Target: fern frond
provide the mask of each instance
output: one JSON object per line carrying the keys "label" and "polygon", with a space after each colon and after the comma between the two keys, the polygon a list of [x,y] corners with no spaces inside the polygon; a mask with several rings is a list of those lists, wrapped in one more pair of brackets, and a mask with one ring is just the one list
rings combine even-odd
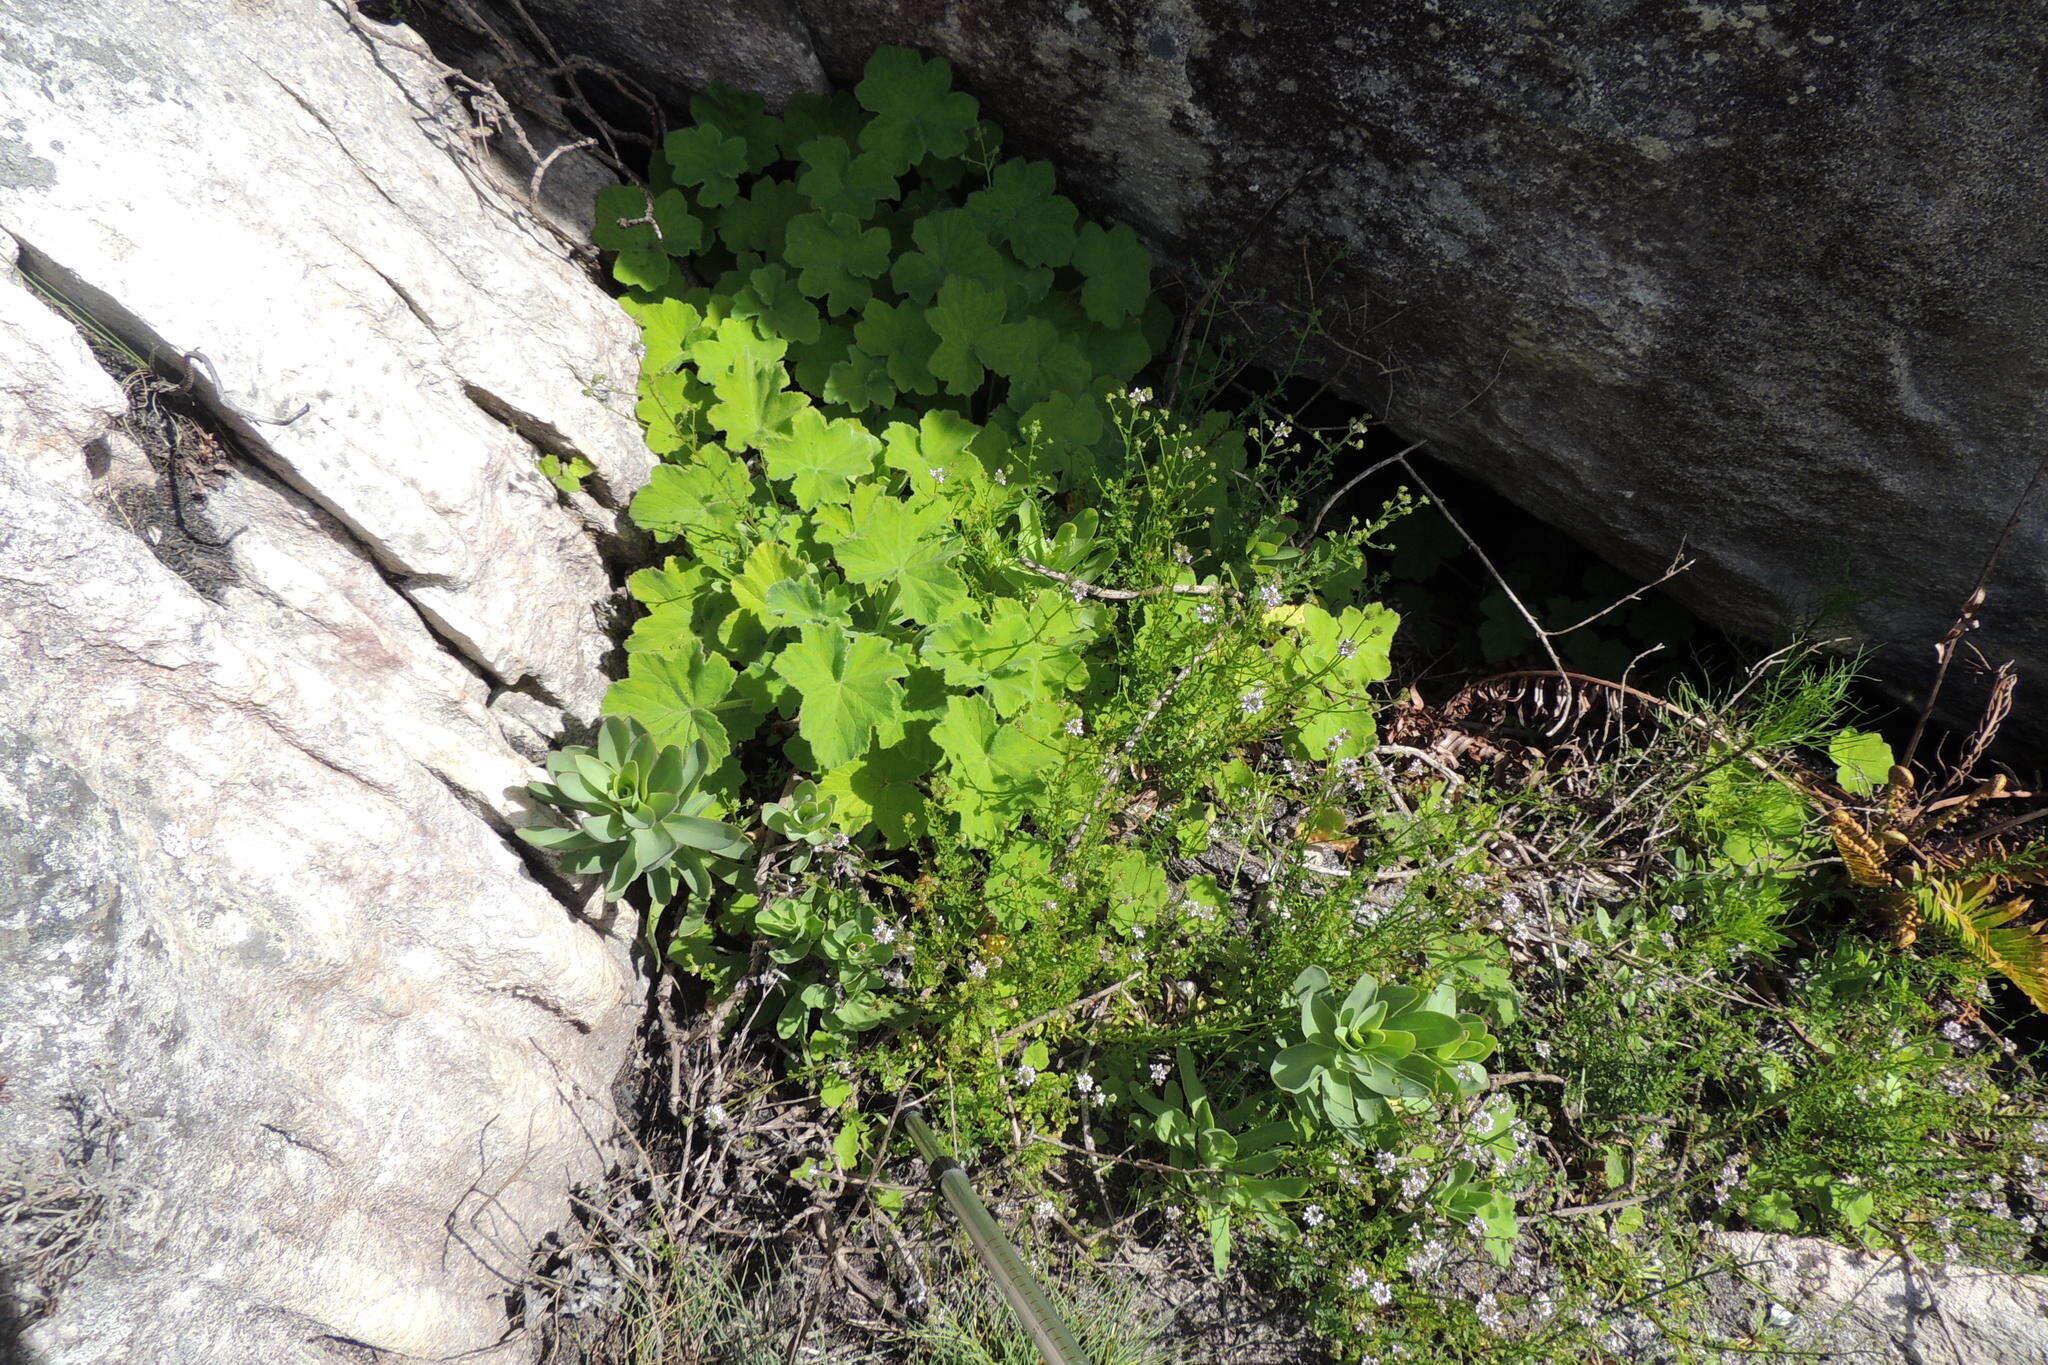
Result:
{"label": "fern frond", "polygon": [[2038,924],[2021,922],[2031,903],[2023,898],[1992,903],[1993,880],[1985,880],[1967,884],[1936,878],[1914,887],[1914,898],[1925,917],[1951,934],[1973,955],[2014,982],[2038,1008],[2048,1013],[2048,937]]}
{"label": "fern frond", "polygon": [[1884,870],[1885,851],[1855,819],[1844,810],[1835,809],[1828,812],[1827,819],[1835,846],[1855,884],[1867,887],[1883,887],[1891,885],[1893,880]]}

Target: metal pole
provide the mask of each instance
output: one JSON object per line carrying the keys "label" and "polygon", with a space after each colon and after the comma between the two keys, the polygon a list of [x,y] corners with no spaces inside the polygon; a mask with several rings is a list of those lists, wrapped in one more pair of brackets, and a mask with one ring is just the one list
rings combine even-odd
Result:
{"label": "metal pole", "polygon": [[1071,1326],[1061,1317],[1039,1283],[973,1189],[963,1168],[946,1153],[919,1114],[912,1109],[904,1114],[905,1124],[920,1154],[937,1176],[941,1195],[959,1219],[999,1291],[1048,1365],[1089,1365],[1089,1360]]}

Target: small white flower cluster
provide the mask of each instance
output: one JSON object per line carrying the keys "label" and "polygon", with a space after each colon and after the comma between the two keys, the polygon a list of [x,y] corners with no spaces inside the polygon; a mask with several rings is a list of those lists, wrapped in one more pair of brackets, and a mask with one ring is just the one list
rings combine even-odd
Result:
{"label": "small white flower cluster", "polygon": [[1034,1085],[1040,1074],[1037,1069],[1028,1063],[1020,1063],[1016,1069],[1015,1075],[1017,1086],[1021,1089],[1028,1090]]}
{"label": "small white flower cluster", "polygon": [[1412,1278],[1421,1278],[1432,1273],[1442,1265],[1448,1253],[1448,1247],[1439,1240],[1432,1238],[1415,1252],[1410,1254],[1405,1263],[1404,1270]]}
{"label": "small white flower cluster", "polygon": [[1134,388],[1129,390],[1126,396],[1133,405],[1141,407],[1149,403],[1153,396],[1152,390],[1148,388]]}
{"label": "small white flower cluster", "polygon": [[1156,1086],[1164,1086],[1171,1077],[1171,1067],[1163,1060],[1155,1059],[1149,1064],[1148,1073],[1152,1082]]}
{"label": "small white flower cluster", "polygon": [[1099,1106],[1109,1106],[1115,1098],[1103,1090],[1095,1077],[1089,1071],[1082,1071],[1075,1075],[1075,1090],[1083,1103]]}
{"label": "small white flower cluster", "polygon": [[1240,708],[1246,716],[1255,716],[1265,709],[1266,688],[1262,685],[1255,685],[1242,694],[1239,701]]}
{"label": "small white flower cluster", "polygon": [[1213,624],[1216,618],[1216,608],[1214,604],[1209,602],[1202,602],[1195,607],[1195,617],[1201,624]]}
{"label": "small white flower cluster", "polygon": [[1085,723],[1081,717],[1077,716],[1068,720],[1065,725],[1065,731],[1068,735],[1079,737],[1085,733]]}
{"label": "small white flower cluster", "polygon": [[1277,581],[1270,581],[1260,586],[1259,597],[1262,604],[1269,608],[1278,608],[1283,605],[1284,599]]}
{"label": "small white flower cluster", "polygon": [[1302,1222],[1308,1229],[1314,1229],[1320,1226],[1326,1221],[1327,1215],[1320,1205],[1311,1203],[1302,1210]]}

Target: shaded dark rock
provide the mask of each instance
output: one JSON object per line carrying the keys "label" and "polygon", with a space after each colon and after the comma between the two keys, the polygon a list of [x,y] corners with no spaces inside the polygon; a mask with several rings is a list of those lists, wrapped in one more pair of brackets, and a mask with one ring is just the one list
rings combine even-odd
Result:
{"label": "shaded dark rock", "polygon": [[[2041,457],[2048,432],[2048,219],[2040,167],[2048,150],[2048,10],[2038,4],[1660,6],[1633,4],[1363,6],[1343,0],[1259,4],[826,0],[729,12],[725,24],[689,23],[672,3],[558,6],[560,41],[606,54],[672,94],[707,74],[787,94],[790,45],[809,41],[832,79],[849,83],[876,44],[902,42],[946,55],[1022,152],[1054,159],[1077,198],[1139,226],[1174,269],[1206,279],[1242,245],[1238,285],[1270,294],[1267,325],[1286,332],[1313,298],[1328,334],[1310,356],[1375,412],[1627,569],[1654,575],[1682,545],[1701,561],[1676,592],[1711,620],[1768,637],[1808,628],[1882,648],[1875,666],[1907,693],[1930,676],[1932,652]],[[1995,575],[1978,647],[2048,673],[2048,495],[2022,518]],[[2048,719],[2021,691],[2020,723],[2041,738]]]}

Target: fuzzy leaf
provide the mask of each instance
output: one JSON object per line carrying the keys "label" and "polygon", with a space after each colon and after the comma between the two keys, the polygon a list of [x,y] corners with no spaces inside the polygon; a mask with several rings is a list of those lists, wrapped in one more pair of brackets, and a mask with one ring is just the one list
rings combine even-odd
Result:
{"label": "fuzzy leaf", "polygon": [[764,178],[755,184],[744,197],[736,199],[719,213],[717,229],[718,237],[728,250],[736,254],[756,252],[771,260],[782,259],[785,255],[786,231],[789,223],[804,210],[806,202],[795,184],[786,180]]}
{"label": "fuzzy leaf", "polygon": [[871,153],[855,155],[849,143],[840,137],[821,137],[803,144],[799,154],[805,169],[797,181],[798,189],[821,212],[847,214],[863,221],[874,216],[879,203],[893,201],[898,191],[897,179],[882,156]]}
{"label": "fuzzy leaf", "polygon": [[934,305],[926,310],[926,319],[940,341],[930,360],[931,372],[945,384],[948,393],[969,394],[979,388],[985,375],[982,360],[991,332],[1003,321],[1004,305],[1001,295],[963,276],[948,279],[938,291]]}
{"label": "fuzzy leaf", "polygon": [[844,360],[831,366],[821,393],[827,402],[839,404],[856,413],[872,408],[886,408],[895,400],[898,391],[891,379],[886,361],[860,350],[854,350]]}
{"label": "fuzzy leaf", "polygon": [[848,582],[894,593],[895,610],[924,624],[933,624],[956,612],[966,597],[966,585],[948,563],[962,548],[942,508],[929,506],[919,509],[871,485],[858,489],[848,519],[849,530],[835,540],[835,555]]}
{"label": "fuzzy leaf", "polygon": [[911,233],[919,250],[899,257],[889,275],[898,292],[920,303],[930,304],[945,280],[961,275],[996,289],[1007,278],[1004,263],[976,218],[961,210],[946,210],[919,217]]}
{"label": "fuzzy leaf", "polygon": [[1895,760],[1890,745],[1880,734],[1844,729],[1832,738],[1828,747],[1829,758],[1836,764],[1836,780],[1843,790],[1854,795],[1866,795],[1883,785]]}
{"label": "fuzzy leaf", "polygon": [[978,119],[978,103],[971,96],[952,90],[951,66],[942,59],[926,59],[903,47],[881,47],[874,52],[854,93],[859,103],[875,115],[859,136],[863,150],[877,154],[892,172],[902,172],[928,157],[945,158],[960,156]]}
{"label": "fuzzy leaf", "polygon": [[925,310],[908,301],[892,305],[877,297],[868,302],[854,331],[856,345],[863,352],[886,362],[890,382],[902,393],[933,394],[938,389],[930,368],[930,359],[939,342],[925,317]]}
{"label": "fuzzy leaf", "polygon": [[837,315],[860,307],[873,295],[872,282],[886,271],[889,261],[889,235],[880,227],[862,229],[859,220],[845,213],[811,213],[792,220],[787,229],[787,261],[799,268],[798,284],[804,293],[814,298],[824,298],[830,312]]}
{"label": "fuzzy leaf", "polygon": [[596,197],[592,235],[592,243],[602,250],[617,251],[654,248],[657,244],[654,226],[642,220],[649,218],[649,199],[644,191],[634,185],[611,185],[600,191]]}
{"label": "fuzzy leaf", "polygon": [[755,494],[754,480],[745,466],[717,447],[705,447],[690,463],[658,465],[630,506],[630,519],[661,541],[687,536],[700,557],[716,558],[736,543],[737,525],[748,516]]}
{"label": "fuzzy leaf", "polygon": [[777,158],[780,120],[766,112],[762,95],[715,81],[689,101],[691,117],[697,124],[714,128],[727,136],[740,138],[745,146],[744,170],[759,171]]}
{"label": "fuzzy leaf", "polygon": [[694,647],[671,652],[630,654],[627,677],[612,684],[603,701],[603,711],[641,721],[656,744],[684,746],[702,741],[710,764],[718,764],[731,750],[733,737],[719,716],[719,705],[732,691],[737,672],[727,660]]}
{"label": "fuzzy leaf", "polygon": [[805,510],[814,510],[823,503],[843,503],[850,498],[853,482],[873,472],[880,443],[861,423],[844,419],[827,419],[814,408],[806,408],[795,417],[788,431],[765,443],[762,462],[770,477],[788,484],[792,498]]}
{"label": "fuzzy leaf", "polygon": [[687,197],[679,190],[672,188],[654,196],[652,210],[660,248],[672,256],[689,257],[701,249],[705,234],[702,222],[691,212]]}
{"label": "fuzzy leaf", "polygon": [[995,236],[1008,244],[1013,255],[1026,266],[1057,267],[1066,265],[1072,257],[1076,241],[1077,210],[1071,202],[1055,193],[1053,169],[1049,163],[1011,159],[996,165],[989,186],[968,197],[967,210],[981,220]]}
{"label": "fuzzy leaf", "polygon": [[890,745],[903,737],[902,680],[909,672],[909,659],[899,646],[879,636],[811,626],[775,658],[774,671],[800,694],[799,729],[820,769],[835,769],[861,756],[874,744]]}
{"label": "fuzzy leaf", "polygon": [[724,433],[726,447],[735,452],[762,448],[769,439],[787,430],[794,417],[810,403],[804,394],[788,392],[789,377],[781,362],[787,343],[762,337],[745,318],[728,318],[720,323],[714,338],[698,341],[690,354],[719,400],[706,413],[711,423]]}
{"label": "fuzzy leaf", "polygon": [[947,803],[959,819],[962,835],[983,847],[996,843],[1035,807],[1045,790],[1040,773],[1049,756],[1018,727],[1002,724],[990,702],[976,695],[955,695],[948,698],[945,715],[932,730],[932,737],[947,758],[951,800]]}
{"label": "fuzzy leaf", "polygon": [[681,185],[698,187],[698,203],[707,208],[717,208],[732,202],[737,193],[737,178],[748,170],[747,142],[742,138],[728,136],[711,124],[700,124],[670,132],[664,142],[664,153],[676,182]]}
{"label": "fuzzy leaf", "polygon": [[855,832],[872,823],[894,847],[907,847],[926,833],[928,826],[927,802],[919,783],[930,771],[937,757],[928,740],[913,736],[893,746],[876,749],[860,759],[830,771],[818,784],[820,792],[834,799],[842,826]]}
{"label": "fuzzy leaf", "polygon": [[746,287],[734,296],[732,302],[732,315],[752,320],[761,335],[798,343],[817,342],[823,325],[817,308],[805,295],[783,266],[767,264],[751,272]]}
{"label": "fuzzy leaf", "polygon": [[613,263],[613,275],[616,280],[627,287],[652,292],[660,290],[669,280],[673,272],[672,259],[657,247],[637,247],[621,251]]}
{"label": "fuzzy leaf", "polygon": [[1089,318],[1105,327],[1117,328],[1142,312],[1150,293],[1151,257],[1128,226],[1120,225],[1108,231],[1091,222],[1080,229],[1072,259],[1085,278],[1081,300]]}

